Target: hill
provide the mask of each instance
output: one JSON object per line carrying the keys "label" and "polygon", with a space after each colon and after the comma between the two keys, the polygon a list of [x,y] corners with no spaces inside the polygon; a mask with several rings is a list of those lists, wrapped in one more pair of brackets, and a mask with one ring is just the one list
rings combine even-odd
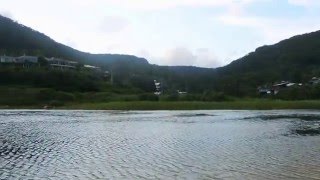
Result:
{"label": "hill", "polygon": [[219,82],[229,82],[229,86],[238,87],[232,89],[237,89],[243,93],[251,91],[254,91],[257,86],[267,83],[272,83],[284,80],[298,83],[299,82],[303,83],[308,81],[313,77],[320,76],[320,31],[310,33],[296,36],[279,42],[279,43],[272,45],[259,47],[256,50],[241,58],[232,62],[228,65],[217,69],[217,73],[219,77]]}
{"label": "hill", "polygon": [[58,57],[79,62],[84,64],[88,64],[102,67],[105,70],[113,71],[115,85],[126,86],[133,86],[148,92],[154,91],[153,79],[156,79],[162,82],[166,88],[167,91],[173,91],[176,89],[180,89],[192,91],[200,91],[204,87],[194,86],[195,81],[200,82],[198,76],[204,76],[205,73],[213,70],[208,68],[186,67],[168,67],[164,66],[150,65],[146,59],[130,55],[104,54],[93,54],[82,52],[57,42],[45,35],[37,31],[16,22],[10,19],[0,15],[0,55],[20,55],[25,54],[39,56],[54,57]]}
{"label": "hill", "polygon": [[53,57],[59,57],[76,61],[83,63],[89,63],[94,65],[107,66],[113,63],[121,61],[122,62],[140,64],[148,64],[148,61],[146,59],[137,57],[130,55],[106,54],[93,54],[82,52],[57,42],[56,42],[47,36],[41,33],[23,25],[16,22],[10,19],[0,15],[0,53],[2,54],[6,53],[8,55],[25,54],[42,56]]}
{"label": "hill", "polygon": [[114,76],[114,86],[136,88],[145,92],[153,92],[154,88],[153,79],[161,82],[164,90],[168,93],[176,92],[176,90],[186,91],[199,94],[211,92],[223,92],[224,94],[241,97],[242,96],[255,96],[257,86],[284,80],[295,82],[306,82],[315,76],[320,76],[320,31],[302,35],[296,36],[273,45],[265,46],[257,48],[256,50],[226,66],[215,69],[184,66],[161,66],[149,64],[146,59],[128,55],[104,54],[93,54],[82,52],[54,41],[47,36],[28,27],[17,23],[6,17],[0,16],[0,55],[4,54],[9,55],[19,55],[23,54],[52,57],[50,56],[60,57],[80,62],[81,63],[99,66],[106,70],[112,71]]}

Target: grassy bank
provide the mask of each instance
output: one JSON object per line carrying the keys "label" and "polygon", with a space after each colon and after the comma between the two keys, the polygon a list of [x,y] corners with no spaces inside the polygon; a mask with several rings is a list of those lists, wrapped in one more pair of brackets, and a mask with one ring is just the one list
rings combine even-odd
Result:
{"label": "grassy bank", "polygon": [[120,88],[112,89],[112,88],[107,92],[70,92],[60,91],[50,88],[36,88],[20,85],[22,86],[0,86],[0,109],[41,109],[45,106],[56,109],[77,109],[100,110],[199,110],[222,109],[239,109],[258,110],[281,109],[320,109],[320,100],[291,101],[270,99],[257,99],[253,98],[247,99],[241,99],[229,97],[219,94],[206,94],[205,96],[200,94],[190,94],[183,96],[163,95],[160,98],[152,94],[139,93],[131,94],[127,94],[127,92],[116,92],[113,90],[121,90]]}
{"label": "grassy bank", "polygon": [[212,110],[216,109],[245,110],[261,110],[284,109],[320,109],[320,101],[316,100],[302,101],[290,101],[268,100],[236,100],[238,101],[222,102],[160,102],[150,102],[146,101],[128,102],[120,102],[98,103],[69,104],[60,108],[65,109],[77,109],[100,110]]}

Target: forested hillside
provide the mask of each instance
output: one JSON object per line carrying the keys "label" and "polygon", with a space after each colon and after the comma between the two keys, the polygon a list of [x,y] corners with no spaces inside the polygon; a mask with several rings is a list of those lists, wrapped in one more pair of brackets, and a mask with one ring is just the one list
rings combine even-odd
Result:
{"label": "forested hillside", "polygon": [[108,65],[116,61],[135,63],[146,64],[148,63],[146,59],[128,55],[101,54],[95,54],[85,53],[56,42],[47,36],[41,33],[23,25],[17,23],[10,19],[0,15],[0,44],[1,54],[6,53],[7,55],[24,54],[53,57],[60,57],[85,63],[89,63],[97,65]]}
{"label": "forested hillside", "polygon": [[[132,89],[138,89],[142,92],[152,93],[155,89],[153,81],[156,80],[162,83],[163,90],[168,94],[174,93],[178,90],[185,91],[196,94],[221,93],[228,95],[240,97],[247,96],[255,96],[257,93],[257,87],[267,83],[272,83],[284,80],[303,83],[308,82],[313,76],[320,76],[320,31],[308,34],[296,36],[273,45],[259,47],[253,52],[233,62],[226,66],[215,69],[208,68],[188,67],[177,67],[150,65],[146,59],[128,55],[98,54],[92,54],[79,51],[72,48],[56,42],[47,36],[30,28],[17,23],[5,17],[0,16],[0,55],[19,55],[26,54],[30,55],[51,57],[51,56],[64,58],[86,64],[95,65],[112,72],[113,78],[113,86],[123,88]],[[0,83],[3,85],[10,82],[1,80]],[[93,90],[102,88],[87,88]],[[34,85],[38,81],[32,81]],[[28,75],[24,73],[21,77]],[[89,82],[88,77],[85,82]],[[18,83],[19,79],[14,82]]]}
{"label": "forested hillside", "polygon": [[[92,54],[79,51],[72,48],[56,42],[47,36],[21,24],[19,24],[6,17],[0,16],[0,55],[9,55],[18,56],[24,54],[37,56],[56,57],[64,58],[70,60],[79,62],[84,64],[88,64],[98,66],[105,70],[112,71],[115,85],[122,86],[131,86],[139,88],[147,92],[154,92],[154,87],[153,80],[156,79],[162,82],[167,91],[174,91],[177,89],[181,89],[191,91],[201,91],[209,85],[208,78],[201,86],[200,83],[204,80],[198,79],[201,78],[205,79],[206,73],[213,70],[210,69],[191,67],[169,67],[153,65],[150,65],[146,59],[128,55],[100,54]],[[200,85],[193,86],[196,82]]]}
{"label": "forested hillside", "polygon": [[219,74],[223,75],[224,79],[233,78],[253,87],[259,85],[269,82],[274,82],[284,80],[295,82],[308,82],[313,77],[320,76],[320,31],[299,35],[282,41],[274,45],[259,47],[253,52],[239,59],[224,67],[218,69]]}

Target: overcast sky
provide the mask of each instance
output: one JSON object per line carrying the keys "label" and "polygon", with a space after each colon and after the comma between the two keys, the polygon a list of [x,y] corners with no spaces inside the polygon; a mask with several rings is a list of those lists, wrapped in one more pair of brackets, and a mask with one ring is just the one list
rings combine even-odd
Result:
{"label": "overcast sky", "polygon": [[245,55],[261,45],[272,44],[297,34],[320,30],[320,0],[84,0],[0,0],[0,13],[49,36],[55,40],[82,51],[94,53],[107,53],[130,54],[145,57],[151,64],[168,65],[191,65],[205,67],[216,67],[225,65],[236,59]]}

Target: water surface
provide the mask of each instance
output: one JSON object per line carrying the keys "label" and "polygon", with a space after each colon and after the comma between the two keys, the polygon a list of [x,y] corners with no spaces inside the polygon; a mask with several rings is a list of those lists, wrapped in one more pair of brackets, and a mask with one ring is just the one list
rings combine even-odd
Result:
{"label": "water surface", "polygon": [[0,115],[0,179],[128,179],[320,179],[320,112],[316,111],[145,111],[45,111],[23,110],[1,110]]}

